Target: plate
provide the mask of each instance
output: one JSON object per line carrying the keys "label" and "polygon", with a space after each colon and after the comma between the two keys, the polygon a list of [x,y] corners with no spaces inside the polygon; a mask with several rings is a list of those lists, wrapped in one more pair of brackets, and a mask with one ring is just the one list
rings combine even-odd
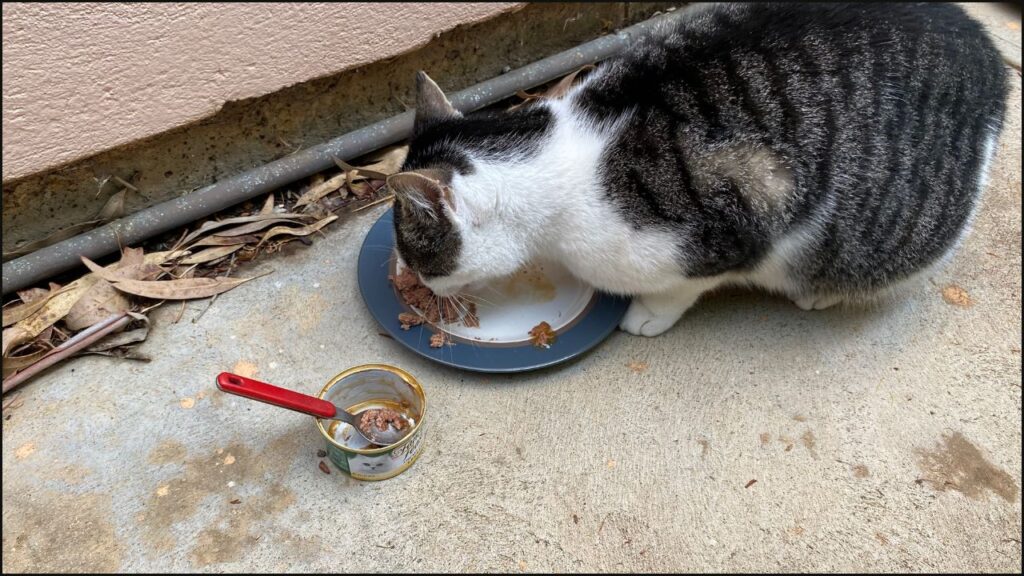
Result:
{"label": "plate", "polygon": [[[415,311],[401,299],[389,278],[401,272],[394,244],[393,211],[389,209],[371,228],[362,245],[358,261],[358,281],[363,298],[369,310],[388,335],[417,354],[446,365],[471,371],[497,373],[522,372],[551,366],[574,358],[595,347],[615,330],[628,307],[629,299],[596,291],[580,281],[559,265],[548,263],[536,263],[507,278],[492,282],[466,293],[477,302],[477,314],[480,326],[471,328],[460,323],[444,324],[425,324],[402,331],[398,318],[399,313]],[[548,322],[557,336],[548,348],[534,346],[528,332],[542,321]],[[429,346],[431,335],[438,331],[446,333],[453,344],[434,349]]]}

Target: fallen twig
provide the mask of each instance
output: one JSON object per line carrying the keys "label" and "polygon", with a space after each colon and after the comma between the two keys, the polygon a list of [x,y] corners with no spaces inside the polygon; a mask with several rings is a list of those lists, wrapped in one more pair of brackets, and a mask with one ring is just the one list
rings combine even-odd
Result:
{"label": "fallen twig", "polygon": [[11,396],[4,399],[2,405],[2,410],[5,411],[10,407],[14,406],[14,403],[18,401],[20,397],[20,393],[12,394]]}
{"label": "fallen twig", "polygon": [[133,318],[125,311],[111,316],[104,320],[79,333],[51,351],[33,364],[3,380],[2,393],[4,394],[20,385],[41,371],[73,355],[77,352],[93,344],[107,335],[125,327]]}
{"label": "fallen twig", "polygon": [[358,212],[391,200],[394,199],[394,194],[386,196],[359,207],[352,210],[353,213]]}
{"label": "fallen twig", "polygon": [[[220,294],[215,294],[210,300],[206,307],[195,317],[193,318],[192,323],[196,323],[205,313],[213,304],[219,295]],[[229,277],[235,266],[236,260],[236,255],[232,253],[231,259],[228,270],[224,275],[225,278]],[[176,319],[175,323],[178,321]]]}

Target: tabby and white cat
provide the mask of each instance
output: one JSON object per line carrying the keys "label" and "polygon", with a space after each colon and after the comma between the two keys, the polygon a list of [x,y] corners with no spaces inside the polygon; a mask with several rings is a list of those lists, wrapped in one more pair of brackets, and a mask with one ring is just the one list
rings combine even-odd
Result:
{"label": "tabby and white cat", "polygon": [[554,259],[599,290],[635,296],[621,329],[650,337],[669,329],[703,292],[727,283],[741,283],[784,293],[805,309],[823,309],[844,300],[873,295],[940,261],[954,249],[971,221],[1004,117],[1007,82],[1001,57],[980,26],[952,4],[808,4],[732,4],[712,7],[606,61],[561,99],[545,100],[511,111],[460,115],[429,76],[419,73],[415,127],[403,172],[388,179],[397,196],[395,224],[398,253],[437,294],[448,295],[471,283],[510,274],[532,259]]}

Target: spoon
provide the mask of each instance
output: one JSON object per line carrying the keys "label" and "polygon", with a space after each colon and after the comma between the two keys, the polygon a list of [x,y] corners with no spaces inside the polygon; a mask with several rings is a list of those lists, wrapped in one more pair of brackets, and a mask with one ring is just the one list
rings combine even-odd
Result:
{"label": "spoon", "polygon": [[407,424],[401,431],[389,422],[385,430],[381,430],[371,422],[364,428],[360,426],[361,417],[353,414],[325,400],[227,372],[217,375],[217,387],[224,392],[322,418],[342,421],[350,425],[371,443],[383,446],[395,444],[407,435],[411,428]]}

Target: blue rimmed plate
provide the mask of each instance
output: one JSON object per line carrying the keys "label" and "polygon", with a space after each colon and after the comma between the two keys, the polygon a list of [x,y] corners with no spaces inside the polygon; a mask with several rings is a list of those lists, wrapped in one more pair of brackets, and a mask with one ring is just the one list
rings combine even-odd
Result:
{"label": "blue rimmed plate", "polygon": [[[393,212],[389,210],[372,226],[365,239],[358,259],[358,280],[362,295],[370,312],[388,334],[415,353],[443,364],[472,371],[497,373],[527,371],[555,365],[578,356],[598,345],[617,327],[629,304],[629,299],[600,293],[585,285],[559,266],[548,264],[533,265],[506,279],[491,283],[469,294],[476,302],[480,326],[471,328],[458,323],[415,326],[403,331],[397,318],[400,312],[414,312],[401,299],[388,277],[402,271],[394,249]],[[530,340],[528,331],[542,322],[548,322],[556,334],[556,341],[548,348],[536,347]],[[454,344],[436,348],[429,347],[430,337],[434,332],[445,332]]]}

